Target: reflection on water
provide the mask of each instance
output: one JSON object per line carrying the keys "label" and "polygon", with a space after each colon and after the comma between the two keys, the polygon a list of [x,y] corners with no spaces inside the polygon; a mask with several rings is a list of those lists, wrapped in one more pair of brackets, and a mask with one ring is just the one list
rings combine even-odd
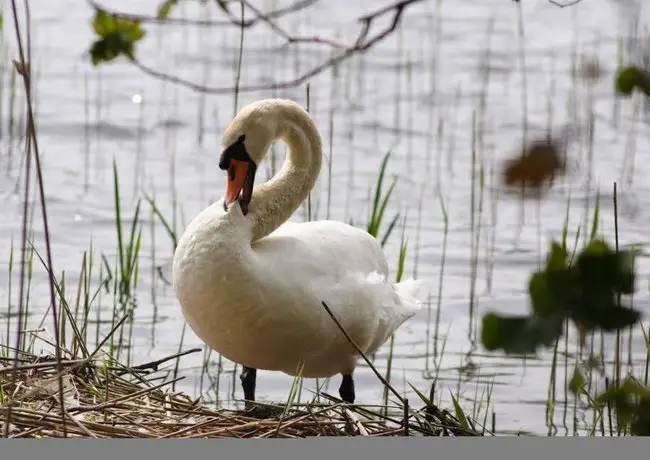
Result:
{"label": "reflection on water", "polygon": [[[650,214],[646,212],[649,132],[631,101],[616,104],[611,90],[620,37],[629,35],[630,18],[648,19],[648,8],[639,2],[592,0],[573,8],[559,9],[544,1],[520,2],[523,31],[518,28],[517,4],[501,0],[425,2],[408,9],[399,32],[371,51],[311,80],[309,107],[322,132],[328,160],[312,198],[312,214],[364,225],[369,215],[369,195],[385,152],[393,151],[387,170],[400,177],[386,215],[400,211],[410,243],[406,271],[426,281],[431,306],[405,325],[396,336],[391,377],[396,387],[417,400],[406,381],[425,391],[437,374],[441,400],[459,392],[471,413],[473,400],[486,400],[488,391],[498,430],[526,430],[545,434],[551,352],[526,361],[484,354],[475,337],[482,313],[490,309],[521,314],[527,307],[527,278],[551,238],[560,238],[569,197],[571,205],[570,236],[590,219],[598,190],[603,231],[610,236],[613,230],[612,183],[618,181],[620,244],[645,243]],[[118,165],[125,228],[129,226],[136,199],[148,194],[177,231],[223,190],[223,175],[216,166],[221,133],[235,111],[233,95],[203,95],[149,78],[123,62],[92,70],[83,54],[91,40],[90,9],[68,0],[33,10],[38,120],[56,272],[65,270],[71,287],[90,243],[112,264],[116,256],[112,163]],[[172,243],[160,221],[142,205],[143,236],[132,349],[134,363],[149,360],[202,344],[185,324],[169,283]],[[583,140],[570,147],[575,166],[539,205],[521,203],[498,188],[499,164],[527,137],[594,118],[593,148]],[[233,28],[153,28],[138,52],[148,65],[215,86],[233,85],[240,33]],[[242,84],[289,79],[328,56],[324,48],[288,48],[262,25],[245,31]],[[10,140],[5,127],[0,154],[1,221],[0,226],[0,260],[8,261],[12,241],[16,248],[21,228],[21,138]],[[304,35],[355,35],[353,18],[377,7],[374,1],[345,2],[334,0],[282,21],[283,26]],[[242,396],[231,365],[212,354],[207,375],[202,369],[203,353],[183,357],[184,391],[204,392],[219,381],[219,399]],[[560,434],[573,428],[572,398],[564,411],[564,375],[572,372],[575,356],[561,357],[557,371],[555,423]],[[264,399],[285,399],[291,385],[289,376],[260,372],[257,394]],[[378,403],[383,390],[373,373],[361,364],[356,378],[359,403]],[[30,301],[34,321],[40,321],[49,296],[42,267],[36,263]],[[573,78],[573,64],[582,55],[598,58],[602,77],[591,85]],[[306,104],[306,88],[240,94],[239,106],[258,98],[282,95]],[[105,2],[113,8],[144,13],[155,11],[158,1],[120,1]],[[630,361],[641,366],[645,359],[642,337],[632,337]],[[385,247],[392,268],[398,261],[399,239],[397,233]],[[269,177],[282,159],[282,148],[275,147],[276,160],[260,167],[261,179]],[[102,300],[101,330],[110,330],[111,297]],[[4,84],[2,126],[9,125],[10,92]],[[7,314],[8,282],[0,282],[0,314]],[[642,59],[638,42],[626,41],[630,61]],[[634,303],[647,312],[647,292],[641,286]],[[34,239],[42,249],[42,225],[35,211]],[[483,171],[485,185],[471,175],[473,145],[476,171]],[[386,369],[387,346],[376,357],[378,369]],[[9,277],[8,264],[0,264],[0,281]],[[649,264],[643,256],[638,269],[644,277]],[[612,359],[611,341],[605,341],[606,359]],[[338,379],[323,390],[335,393]],[[306,206],[293,219],[306,219]]]}

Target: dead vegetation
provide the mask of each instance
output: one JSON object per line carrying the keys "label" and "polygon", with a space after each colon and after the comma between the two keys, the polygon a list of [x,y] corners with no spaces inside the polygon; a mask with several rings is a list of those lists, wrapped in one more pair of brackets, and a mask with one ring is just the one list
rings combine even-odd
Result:
{"label": "dead vegetation", "polygon": [[[0,424],[4,437],[18,438],[61,437],[96,438],[197,438],[212,437],[235,438],[298,438],[328,436],[477,436],[481,434],[468,419],[461,420],[429,403],[419,410],[409,409],[406,424],[403,415],[403,407],[369,408],[348,405],[328,394],[319,395],[329,403],[295,404],[284,406],[258,404],[257,408],[247,412],[230,409],[212,409],[181,393],[172,391],[170,386],[184,377],[166,379],[161,364],[176,359],[179,355],[129,369],[109,360],[92,362],[86,359],[69,359],[62,362],[63,371],[60,380],[56,370],[56,360],[52,356],[38,357],[21,353],[18,364],[13,358],[0,358]],[[59,381],[63,382],[63,401],[59,400]]]}

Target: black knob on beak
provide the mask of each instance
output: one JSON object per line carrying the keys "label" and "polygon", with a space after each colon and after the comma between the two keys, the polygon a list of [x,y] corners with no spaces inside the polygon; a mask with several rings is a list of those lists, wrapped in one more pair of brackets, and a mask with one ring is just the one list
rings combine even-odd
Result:
{"label": "black knob on beak", "polygon": [[221,154],[219,162],[219,168],[222,170],[226,170],[229,168],[230,164],[230,157],[227,152],[225,152]]}

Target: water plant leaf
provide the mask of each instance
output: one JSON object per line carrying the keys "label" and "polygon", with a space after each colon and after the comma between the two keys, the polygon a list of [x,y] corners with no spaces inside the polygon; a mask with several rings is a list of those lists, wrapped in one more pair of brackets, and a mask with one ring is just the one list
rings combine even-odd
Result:
{"label": "water plant leaf", "polygon": [[159,5],[157,13],[157,18],[160,19],[167,19],[173,8],[175,6],[178,4],[178,0],[165,0]]}
{"label": "water plant leaf", "polygon": [[563,317],[559,315],[554,315],[544,318],[532,315],[528,316],[506,316],[490,312],[483,316],[481,335],[482,346],[489,351],[503,350],[507,354],[534,354],[539,347],[552,345],[561,334],[563,329]]}
{"label": "water plant leaf", "polygon": [[533,311],[537,316],[544,317],[557,313],[558,309],[558,303],[556,302],[545,274],[541,272],[536,272],[531,278],[529,284],[529,290]]}
{"label": "water plant leaf", "polygon": [[619,307],[612,303],[612,307],[606,310],[596,309],[588,311],[575,310],[572,314],[572,320],[587,330],[600,329],[606,332],[614,332],[634,325],[638,323],[641,317],[641,313],[634,309],[627,307]]}
{"label": "water plant leaf", "polygon": [[547,259],[546,270],[563,270],[567,268],[568,253],[566,249],[561,245],[556,242],[552,242],[550,251]]}
{"label": "water plant leaf", "polygon": [[635,416],[630,424],[630,431],[633,436],[650,436],[650,399],[643,399],[639,403],[635,412]]}
{"label": "water plant leaf", "polygon": [[569,383],[569,390],[574,394],[579,394],[586,384],[586,380],[581,370],[576,366],[572,377]]}
{"label": "water plant leaf", "polygon": [[[397,178],[394,178],[386,193],[382,199],[382,188],[386,172],[387,163],[391,153],[389,150],[385,155],[381,163],[378,178],[375,187],[375,191],[372,208],[372,212],[367,227],[367,232],[377,239],[379,239],[379,230],[384,219],[384,215],[389,200],[396,185]],[[381,241],[382,248],[385,245],[399,218],[400,214],[396,213],[389,225],[385,234]]]}
{"label": "water plant leaf", "polygon": [[647,416],[647,411],[645,412],[641,412],[638,417],[633,420],[630,425],[630,431],[633,436],[650,436],[650,417]]}
{"label": "water plant leaf", "polygon": [[453,405],[455,410],[456,416],[462,427],[466,430],[470,432],[474,431],[472,426],[471,428],[468,417],[465,414],[457,400],[452,393],[450,393]]}
{"label": "water plant leaf", "polygon": [[617,254],[618,272],[616,287],[621,294],[629,295],[633,294],[635,287],[635,270],[636,252],[631,250],[627,251],[622,251]]}
{"label": "water plant leaf", "polygon": [[637,436],[646,436],[650,434],[650,388],[640,384],[634,377],[627,377],[620,386],[612,385],[593,399],[593,404],[599,407],[610,405],[614,407],[618,419],[619,427],[624,428],[629,427],[631,434]]}
{"label": "water plant leaf", "polygon": [[594,403],[599,406],[603,406],[608,403],[612,403],[616,404],[623,401],[632,401],[637,398],[650,401],[650,389],[641,384],[633,377],[628,377],[618,386],[612,385],[594,398]]}
{"label": "water plant leaf", "polygon": [[634,293],[634,275],[635,251],[614,251],[605,240],[592,238],[584,249],[578,254],[569,258],[566,247],[555,242],[551,244],[544,270],[533,273],[529,281],[528,288],[532,311],[530,316],[501,316],[491,312],[484,315],[481,339],[484,347],[489,351],[502,350],[507,354],[524,354],[533,353],[540,347],[551,347],[563,329],[564,322],[571,319],[579,332],[580,344],[584,345],[587,334],[597,329],[607,332],[617,331],[637,324],[641,318],[641,311],[621,305],[620,295]]}
{"label": "water plant leaf", "polygon": [[617,74],[615,80],[616,89],[620,94],[628,96],[636,89],[642,91],[646,96],[650,96],[650,71],[634,66],[629,66],[621,69]]}
{"label": "water plant leaf", "polygon": [[412,389],[422,401],[426,406],[428,406],[432,405],[432,401],[428,398],[420,391],[413,385],[409,382],[407,382]]}

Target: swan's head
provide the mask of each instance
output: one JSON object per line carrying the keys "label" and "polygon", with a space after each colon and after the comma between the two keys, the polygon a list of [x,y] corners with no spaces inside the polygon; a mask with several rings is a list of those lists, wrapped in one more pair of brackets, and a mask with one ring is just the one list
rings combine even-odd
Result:
{"label": "swan's head", "polygon": [[227,210],[230,204],[239,201],[244,216],[248,213],[248,206],[251,201],[257,167],[263,159],[276,136],[278,124],[277,117],[273,116],[272,107],[264,102],[247,105],[239,112],[225,132],[222,139],[222,151],[219,162],[219,168],[227,172],[227,184],[224,199],[224,209]]}

